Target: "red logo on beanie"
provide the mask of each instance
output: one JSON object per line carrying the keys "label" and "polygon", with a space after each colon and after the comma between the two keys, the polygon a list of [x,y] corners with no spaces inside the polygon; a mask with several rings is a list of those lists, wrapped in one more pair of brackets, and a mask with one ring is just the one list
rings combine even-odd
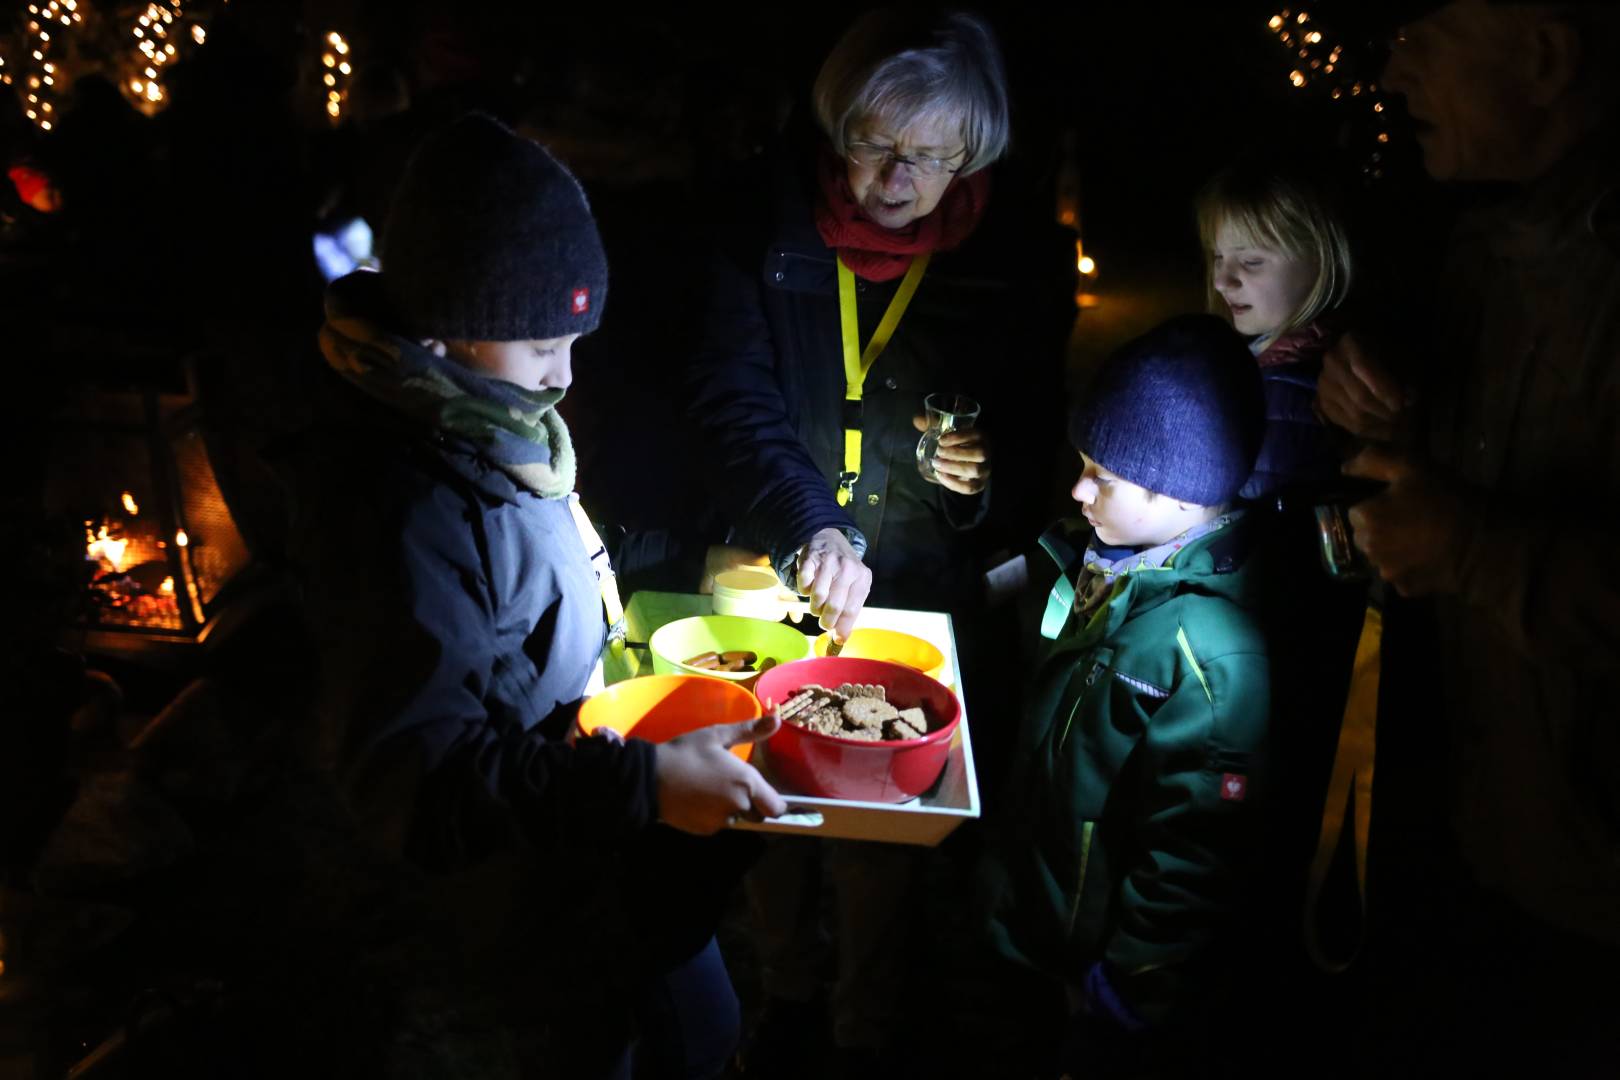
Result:
{"label": "red logo on beanie", "polygon": [[589,288],[577,288],[572,291],[571,312],[576,315],[587,313],[589,309]]}
{"label": "red logo on beanie", "polygon": [[1246,795],[1247,779],[1245,775],[1227,773],[1222,776],[1221,793],[1221,799],[1229,801],[1243,801]]}

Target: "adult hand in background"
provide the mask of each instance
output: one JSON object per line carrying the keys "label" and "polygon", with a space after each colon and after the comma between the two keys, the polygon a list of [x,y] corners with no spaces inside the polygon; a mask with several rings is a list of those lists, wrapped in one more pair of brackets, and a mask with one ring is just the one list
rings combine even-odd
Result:
{"label": "adult hand in background", "polygon": [[1345,332],[1326,350],[1316,392],[1316,411],[1323,420],[1357,437],[1376,442],[1388,442],[1394,439],[1406,410],[1413,402],[1412,396],[1369,349],[1351,333]]}
{"label": "adult hand in background", "polygon": [[1354,505],[1348,514],[1355,542],[1382,578],[1407,597],[1459,591],[1458,568],[1466,544],[1478,526],[1464,491],[1449,479],[1401,453],[1382,447],[1367,447],[1343,465],[1344,474],[1384,482],[1387,489]]}
{"label": "adult hand in background", "polygon": [[754,768],[730,753],[730,747],[745,742],[759,742],[774,733],[779,723],[773,714],[747,721],[704,727],[657,746],[655,758],[660,821],[677,829],[699,835],[712,835],[740,816],[756,821],[786,813],[787,804]]}
{"label": "adult hand in background", "polygon": [[[981,494],[989,482],[991,450],[988,434],[977,427],[941,435],[933,465],[935,474],[940,484],[948,490],[965,495]],[[913,418],[914,427],[920,432],[928,430],[928,419],[926,415],[918,415]]]}
{"label": "adult hand in background", "polygon": [[797,591],[809,597],[811,613],[817,616],[821,626],[841,642],[847,639],[870,591],[872,578],[871,570],[862,561],[843,532],[835,528],[826,528],[815,534],[799,551]]}

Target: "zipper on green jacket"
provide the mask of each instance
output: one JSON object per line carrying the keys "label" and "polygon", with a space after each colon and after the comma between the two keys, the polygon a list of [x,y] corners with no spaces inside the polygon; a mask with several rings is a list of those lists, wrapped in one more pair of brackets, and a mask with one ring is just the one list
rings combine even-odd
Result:
{"label": "zipper on green jacket", "polygon": [[1075,891],[1068,923],[1068,934],[1072,935],[1077,919],[1087,873],[1090,849],[1095,823],[1090,821],[1082,822],[1080,862]]}

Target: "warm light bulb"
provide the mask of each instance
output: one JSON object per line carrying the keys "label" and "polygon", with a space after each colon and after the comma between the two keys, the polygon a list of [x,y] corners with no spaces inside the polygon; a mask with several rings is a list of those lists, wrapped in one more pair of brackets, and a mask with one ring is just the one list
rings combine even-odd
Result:
{"label": "warm light bulb", "polygon": [[1290,73],[1289,78],[1292,83],[1295,87],[1301,87],[1305,85],[1306,81],[1305,75],[1300,71],[1296,69]]}
{"label": "warm light bulb", "polygon": [[1078,269],[1081,274],[1088,275],[1093,274],[1096,270],[1096,264],[1093,258],[1089,256],[1082,256],[1078,262]]}
{"label": "warm light bulb", "polygon": [[187,547],[189,544],[189,537],[185,531],[182,529],[176,531],[175,538],[176,544],[181,547]]}
{"label": "warm light bulb", "polygon": [[121,500],[126,512],[132,515],[138,515],[139,511],[138,505],[131,492],[127,492],[122,493]]}
{"label": "warm light bulb", "polygon": [[1274,15],[1268,22],[1269,28],[1275,31],[1282,27],[1284,20],[1281,15]]}

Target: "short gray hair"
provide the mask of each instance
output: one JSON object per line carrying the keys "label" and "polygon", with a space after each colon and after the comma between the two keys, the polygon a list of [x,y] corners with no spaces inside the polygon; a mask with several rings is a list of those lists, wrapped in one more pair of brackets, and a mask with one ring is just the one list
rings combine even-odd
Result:
{"label": "short gray hair", "polygon": [[989,27],[977,16],[957,12],[918,26],[912,17],[891,9],[879,9],[859,18],[835,45],[818,74],[812,91],[816,118],[841,158],[846,152],[850,124],[864,118],[879,118],[903,128],[926,114],[940,112],[956,120],[967,152],[959,171],[963,176],[988,166],[1005,154],[1011,134],[1005,71],[999,47]]}

